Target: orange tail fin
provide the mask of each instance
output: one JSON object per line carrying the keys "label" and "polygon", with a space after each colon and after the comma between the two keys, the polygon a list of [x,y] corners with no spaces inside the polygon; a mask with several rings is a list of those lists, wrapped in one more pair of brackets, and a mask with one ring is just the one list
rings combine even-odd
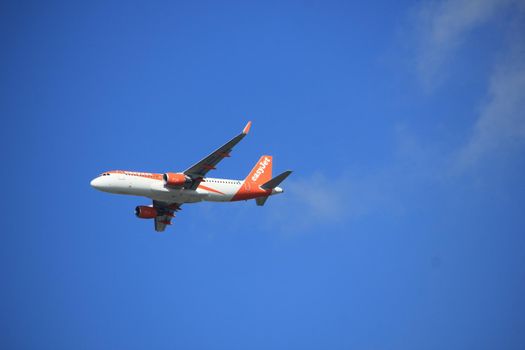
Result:
{"label": "orange tail fin", "polygon": [[269,195],[268,191],[259,187],[269,181],[272,177],[272,156],[264,155],[259,160],[244,181],[237,193],[233,196],[232,201],[242,200],[246,200]]}
{"label": "orange tail fin", "polygon": [[271,180],[272,176],[272,156],[267,155],[263,155],[246,178],[245,181],[255,185],[259,186],[265,183],[270,180]]}

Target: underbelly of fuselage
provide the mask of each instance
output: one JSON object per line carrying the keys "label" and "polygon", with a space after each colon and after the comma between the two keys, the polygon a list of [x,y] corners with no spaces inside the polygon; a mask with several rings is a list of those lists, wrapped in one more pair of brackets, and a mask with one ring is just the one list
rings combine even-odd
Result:
{"label": "underbelly of fuselage", "polygon": [[146,197],[156,201],[183,203],[192,203],[204,201],[222,202],[231,201],[233,196],[226,193],[215,193],[208,191],[199,189],[195,190],[181,189],[168,188],[159,183],[147,184],[148,185],[129,183],[126,184],[122,183],[122,185],[113,187],[108,192],[118,194],[122,194]]}

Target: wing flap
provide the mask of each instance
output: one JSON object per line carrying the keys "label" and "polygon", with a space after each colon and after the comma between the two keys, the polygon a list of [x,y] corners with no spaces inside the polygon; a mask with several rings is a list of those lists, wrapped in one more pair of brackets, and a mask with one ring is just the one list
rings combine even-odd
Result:
{"label": "wing flap", "polygon": [[163,232],[165,229],[167,225],[171,225],[171,217],[168,217],[164,215],[162,216],[158,216],[155,218],[154,223],[155,231],[159,232]]}
{"label": "wing flap", "polygon": [[181,203],[172,203],[157,201],[153,200],[153,206],[156,208],[160,215],[155,217],[154,222],[155,231],[159,232],[163,232],[166,228],[167,225],[171,225],[171,220],[174,216],[174,212],[181,210]]}

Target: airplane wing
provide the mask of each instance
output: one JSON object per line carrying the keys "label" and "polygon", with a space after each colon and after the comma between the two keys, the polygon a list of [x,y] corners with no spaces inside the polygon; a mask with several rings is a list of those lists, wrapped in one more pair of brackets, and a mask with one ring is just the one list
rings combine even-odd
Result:
{"label": "airplane wing", "polygon": [[217,164],[223,159],[230,156],[230,153],[234,146],[242,140],[248,133],[250,129],[251,125],[251,121],[246,125],[241,134],[238,135],[206,157],[183,172],[185,174],[189,176],[195,180],[190,188],[190,189],[194,189],[198,187],[199,183],[209,170],[215,169]]}
{"label": "airplane wing", "polygon": [[180,208],[181,204],[179,203],[170,203],[158,201],[153,200],[153,206],[156,208],[160,215],[156,217],[154,221],[155,231],[159,232],[163,232],[167,225],[171,225],[171,219],[175,216],[174,212],[181,210]]}

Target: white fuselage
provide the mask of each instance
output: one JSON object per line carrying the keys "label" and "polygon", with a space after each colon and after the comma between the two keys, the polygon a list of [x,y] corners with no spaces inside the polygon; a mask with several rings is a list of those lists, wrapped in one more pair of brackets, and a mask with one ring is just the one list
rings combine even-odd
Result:
{"label": "white fuselage", "polygon": [[[102,191],[111,193],[141,196],[155,200],[165,202],[190,203],[204,201],[225,202],[242,199],[251,199],[242,197],[236,200],[235,196],[241,191],[247,191],[251,192],[250,185],[243,180],[238,180],[214,178],[204,178],[195,190],[167,187],[160,174],[122,171],[114,171],[105,173],[91,181],[91,185],[95,188]],[[252,198],[277,194],[282,192],[282,188],[276,187],[269,193],[258,195],[259,189],[252,189],[257,191]]]}

